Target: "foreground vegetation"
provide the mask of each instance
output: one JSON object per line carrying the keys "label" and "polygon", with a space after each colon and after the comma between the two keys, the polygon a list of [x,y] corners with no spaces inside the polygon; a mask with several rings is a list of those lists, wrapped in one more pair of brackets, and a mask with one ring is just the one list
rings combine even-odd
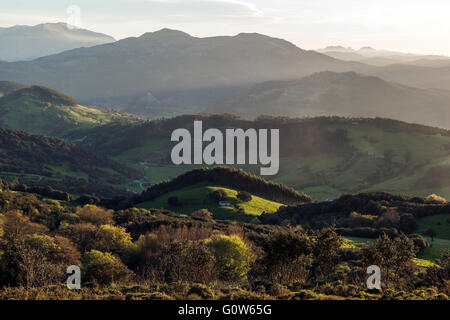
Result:
{"label": "foreground vegetation", "polygon": [[[340,229],[300,224],[294,226],[267,224],[249,224],[230,221],[215,220],[208,210],[199,210],[184,216],[164,209],[145,209],[131,208],[119,210],[110,210],[94,205],[67,205],[67,201],[51,199],[27,192],[11,191],[4,182],[0,194],[0,299],[194,299],[448,299],[450,292],[450,252],[443,252],[439,259],[429,264],[418,263],[416,256],[424,247],[416,237],[403,234],[384,234],[365,244],[356,244],[361,238],[344,239],[338,233]],[[64,285],[68,265],[80,265],[82,274],[82,289],[70,291]],[[380,265],[382,272],[382,289],[373,291],[366,288],[366,266]],[[248,199],[248,194],[239,194],[240,199]]]}

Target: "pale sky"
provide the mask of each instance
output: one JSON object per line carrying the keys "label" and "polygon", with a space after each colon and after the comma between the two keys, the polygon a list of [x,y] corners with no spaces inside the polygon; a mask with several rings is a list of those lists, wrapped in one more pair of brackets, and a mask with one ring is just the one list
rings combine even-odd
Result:
{"label": "pale sky", "polygon": [[135,36],[165,28],[179,29],[195,36],[235,35],[242,32],[255,32],[286,39],[305,49],[315,49],[331,45],[340,45],[358,48],[363,46],[407,52],[450,55],[450,0],[444,0],[241,0],[69,0],[0,0],[0,27],[7,27],[18,24],[25,25],[33,25],[46,22],[66,22],[69,16],[66,9],[71,5],[77,5],[81,10],[81,27],[111,35],[118,39]]}

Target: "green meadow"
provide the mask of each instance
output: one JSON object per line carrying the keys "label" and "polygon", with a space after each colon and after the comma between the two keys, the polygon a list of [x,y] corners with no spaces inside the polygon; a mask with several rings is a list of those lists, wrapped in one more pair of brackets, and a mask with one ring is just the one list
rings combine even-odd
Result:
{"label": "green meadow", "polygon": [[[253,195],[251,201],[247,202],[243,202],[237,198],[238,191],[233,189],[216,186],[212,186],[206,183],[199,183],[176,191],[165,194],[153,200],[139,204],[137,207],[142,208],[164,208],[182,214],[189,214],[197,210],[206,209],[213,213],[213,218],[221,220],[234,220],[246,222],[258,222],[255,218],[263,213],[272,213],[277,211],[282,204],[264,199]],[[225,206],[221,206],[209,196],[212,192],[219,189],[226,191],[227,199],[223,201],[231,205]],[[168,205],[168,199],[171,197],[177,197],[180,203],[179,206]]]}

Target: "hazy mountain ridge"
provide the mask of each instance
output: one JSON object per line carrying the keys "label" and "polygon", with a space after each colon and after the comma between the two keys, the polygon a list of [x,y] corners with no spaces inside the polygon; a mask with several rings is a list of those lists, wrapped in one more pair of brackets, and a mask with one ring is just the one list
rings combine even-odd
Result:
{"label": "hazy mountain ridge", "polygon": [[93,46],[116,41],[115,39],[107,35],[83,29],[69,29],[65,23],[46,23],[33,26],[15,26],[8,28],[0,28],[0,60],[10,61],[32,60],[41,57],[62,52],[68,50],[76,48]]}
{"label": "hazy mountain ridge", "polygon": [[332,115],[352,117],[382,117],[448,128],[450,123],[450,91],[433,89],[420,89],[386,81],[373,76],[366,76],[352,72],[346,73],[322,72],[298,80],[288,81],[271,81],[259,84],[233,98],[217,104],[217,111],[224,110],[246,117],[256,117],[262,114],[277,116],[283,116],[298,117]]}
{"label": "hazy mountain ridge", "polygon": [[157,32],[145,34],[138,38],[129,38],[113,43],[94,47],[77,49],[46,57],[30,62],[20,62],[0,65],[0,75],[2,79],[44,85],[64,92],[84,103],[142,110],[144,115],[157,116],[154,111],[162,110],[170,114],[171,109],[199,111],[207,105],[243,88],[265,80],[282,79],[296,79],[314,72],[327,70],[348,71],[354,68],[354,62],[343,62],[315,52],[302,50],[287,41],[257,34],[242,34],[232,37],[195,38],[178,31],[164,29]]}
{"label": "hazy mountain ridge", "polygon": [[446,56],[417,54],[385,50],[379,50],[369,47],[364,47],[357,50],[350,47],[336,46],[330,46],[316,51],[327,55],[331,57],[346,61],[356,61],[375,66],[384,66],[401,63],[419,66],[439,67],[442,66],[450,66],[450,57]]}
{"label": "hazy mountain ridge", "polygon": [[240,34],[236,36],[225,36],[205,38],[197,38],[180,31],[164,29],[159,31],[145,34],[137,38],[129,38],[112,43],[86,48],[80,48],[28,62],[0,63],[0,79],[43,85],[66,93],[84,104],[112,107],[154,118],[164,116],[171,116],[185,113],[208,112],[213,105],[261,82],[276,80],[294,80],[322,71],[347,72],[351,71],[378,76],[387,80],[422,88],[450,89],[450,67],[436,68],[422,66],[394,65],[383,67],[371,66],[357,62],[339,60],[317,52],[303,50],[287,41],[258,34]]}

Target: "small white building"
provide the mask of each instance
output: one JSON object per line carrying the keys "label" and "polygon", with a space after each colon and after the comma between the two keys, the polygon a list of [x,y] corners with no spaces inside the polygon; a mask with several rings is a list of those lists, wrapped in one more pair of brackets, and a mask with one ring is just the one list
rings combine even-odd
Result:
{"label": "small white building", "polygon": [[220,201],[219,204],[219,206],[223,206],[223,207],[227,206],[231,206],[231,203],[222,201]]}

